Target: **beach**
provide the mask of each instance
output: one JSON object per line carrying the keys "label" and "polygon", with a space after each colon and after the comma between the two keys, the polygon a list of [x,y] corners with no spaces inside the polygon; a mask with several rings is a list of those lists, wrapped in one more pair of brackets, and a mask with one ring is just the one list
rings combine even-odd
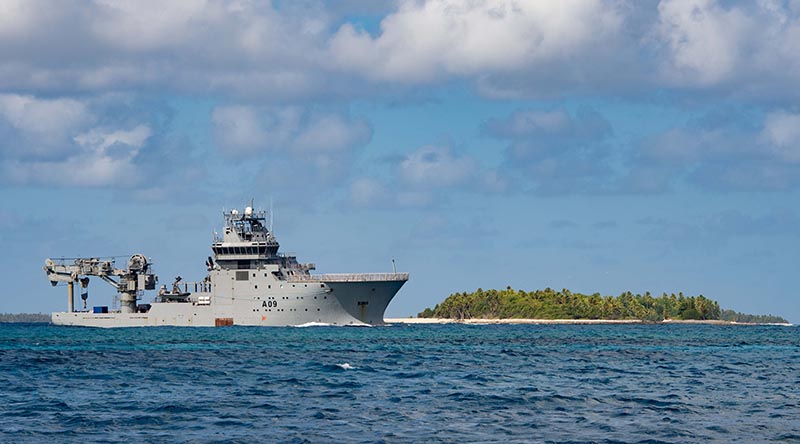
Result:
{"label": "beach", "polygon": [[696,324],[719,325],[769,325],[792,326],[792,324],[766,324],[744,323],[716,320],[675,320],[669,319],[661,321],[625,320],[581,319],[519,319],[515,318],[495,319],[474,318],[466,319],[438,318],[385,318],[386,324],[451,324],[456,323],[472,325],[517,324],[535,324],[574,325],[622,324],[626,325],[633,324]]}

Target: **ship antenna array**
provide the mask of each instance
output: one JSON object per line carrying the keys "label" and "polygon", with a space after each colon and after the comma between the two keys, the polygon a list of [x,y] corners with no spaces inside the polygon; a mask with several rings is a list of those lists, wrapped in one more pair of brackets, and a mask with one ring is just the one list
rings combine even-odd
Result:
{"label": "ship antenna array", "polygon": [[273,199],[271,195],[270,197],[270,207],[269,214],[270,218],[269,227],[269,232],[272,233],[273,233]]}

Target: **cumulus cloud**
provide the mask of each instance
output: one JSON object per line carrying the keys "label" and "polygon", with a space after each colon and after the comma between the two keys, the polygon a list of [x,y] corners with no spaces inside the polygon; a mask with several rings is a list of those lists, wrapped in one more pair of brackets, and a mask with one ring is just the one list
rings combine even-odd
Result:
{"label": "cumulus cloud", "polygon": [[[731,95],[758,99],[785,100],[787,92],[786,88],[800,73],[800,10],[796,3],[768,0],[756,2],[725,2],[717,0],[663,0],[658,4],[659,17],[651,36],[664,51],[664,57],[659,69],[666,85],[681,87],[702,87],[728,91]],[[794,92],[789,92],[789,97],[798,98]]]}
{"label": "cumulus cloud", "polygon": [[371,207],[387,205],[392,203],[387,200],[389,193],[385,184],[377,179],[369,177],[362,177],[355,180],[350,184],[349,193],[349,203],[358,207]]}
{"label": "cumulus cloud", "polygon": [[62,160],[43,160],[25,161],[12,158],[2,165],[6,180],[16,183],[34,183],[38,184],[95,187],[100,186],[130,186],[139,180],[137,167],[133,163],[136,157],[146,141],[152,134],[150,128],[141,125],[129,130],[94,128],[73,138],[78,147]]}
{"label": "cumulus cloud", "polygon": [[525,2],[491,1],[463,2],[444,0],[434,0],[426,2],[402,2],[399,10],[382,20],[380,35],[375,37],[349,24],[343,25],[331,40],[331,52],[338,65],[344,69],[355,69],[371,78],[412,83],[431,81],[447,75],[472,75],[506,71],[529,67],[538,62],[545,62],[582,52],[587,45],[617,30],[622,20],[612,4],[596,0],[573,0],[554,2]]}
{"label": "cumulus cloud", "polygon": [[86,98],[45,98],[29,95],[1,94],[0,102],[0,183],[7,185],[46,185],[72,187],[106,187],[120,189],[141,188],[145,183],[150,187],[161,187],[173,177],[182,175],[184,170],[195,168],[197,164],[190,155],[191,147],[175,143],[165,135],[170,121],[170,111],[161,104],[153,101],[140,101],[128,95],[104,95]]}
{"label": "cumulus cloud", "polygon": [[[275,107],[246,105],[218,106],[212,112],[213,133],[217,149],[228,159],[240,165],[242,159],[248,159],[246,168],[254,168],[255,184],[279,192],[302,193],[312,190],[318,198],[325,192],[333,192],[332,185],[344,182],[352,171],[356,152],[370,142],[373,130],[368,121],[361,117],[355,117],[344,111],[292,106]],[[364,201],[372,199],[365,194],[356,200]]]}
{"label": "cumulus cloud", "polygon": [[115,1],[110,0],[46,2],[38,0],[12,0],[3,2],[0,18],[0,88],[13,91],[45,91],[59,95],[125,89],[171,90],[191,94],[221,94],[227,97],[279,101],[381,94],[410,86],[464,80],[472,81],[480,93],[494,97],[557,96],[572,93],[640,92],[652,88],[692,89],[705,88],[730,95],[781,101],[798,94],[787,90],[800,73],[800,12],[793,2],[772,1],[670,0],[633,2],[624,0],[575,0],[524,2],[508,0],[457,1],[453,0],[401,1],[388,12],[384,3],[377,6],[379,29],[367,30],[339,6],[312,1],[299,4],[205,0],[193,2]]}
{"label": "cumulus cloud", "polygon": [[800,149],[800,135],[795,126],[800,120],[800,115],[784,111],[777,111],[765,114],[753,129],[733,117],[713,122],[694,121],[649,137],[639,143],[638,150],[630,160],[629,173],[622,180],[622,188],[634,191],[665,191],[677,184],[687,182],[711,189],[738,190],[786,190],[800,185],[800,159],[797,154]]}
{"label": "cumulus cloud", "polygon": [[389,173],[379,178],[360,176],[351,181],[348,196],[348,204],[359,207],[424,207],[445,203],[456,194],[469,193],[495,194],[508,192],[513,182],[496,168],[490,168],[483,165],[473,156],[457,151],[447,144],[421,146],[405,155],[394,158],[389,161],[391,169]]}
{"label": "cumulus cloud", "polygon": [[702,85],[708,85],[727,79],[738,65],[743,53],[742,43],[753,27],[751,20],[740,8],[726,9],[713,0],[674,0],[659,2],[659,21],[656,31],[664,43],[668,46],[671,57],[665,67],[667,74]]}
{"label": "cumulus cloud", "polygon": [[590,108],[583,108],[572,114],[563,109],[545,111],[525,109],[515,111],[505,118],[488,120],[484,125],[484,131],[490,136],[509,142],[504,170],[508,174],[518,174],[537,191],[549,194],[557,194],[571,192],[597,192],[607,187],[607,178],[611,173],[607,140],[614,132],[609,122],[600,114]]}
{"label": "cumulus cloud", "polygon": [[20,158],[44,158],[61,155],[68,150],[69,144],[63,143],[71,134],[94,119],[84,103],[74,99],[62,98],[45,100],[28,95],[0,94],[0,133],[5,141],[1,146],[4,154]]}
{"label": "cumulus cloud", "polygon": [[408,185],[425,188],[434,187],[447,187],[461,184],[472,176],[477,168],[475,160],[470,157],[455,155],[449,147],[431,145],[421,147],[404,158],[398,166],[398,176]]}
{"label": "cumulus cloud", "polygon": [[228,95],[280,98],[324,94],[325,75],[319,67],[324,58],[319,55],[331,18],[323,8],[286,6],[282,11],[267,3],[206,0],[188,2],[114,1],[109,0],[48,2],[38,0],[12,1],[4,3],[0,31],[4,44],[0,50],[0,88],[64,93],[141,88],[162,88],[191,93],[221,92]]}
{"label": "cumulus cloud", "polygon": [[781,111],[777,111],[767,115],[764,122],[764,127],[761,134],[764,140],[768,145],[775,156],[788,162],[795,163],[800,163],[800,114],[794,114]]}
{"label": "cumulus cloud", "polygon": [[234,155],[251,154],[268,151],[282,151],[296,155],[311,154],[323,156],[343,154],[368,143],[372,136],[372,128],[365,118],[355,118],[341,112],[330,112],[310,110],[299,107],[264,107],[235,105],[216,107],[212,112],[211,119],[218,148],[224,153]]}
{"label": "cumulus cloud", "polygon": [[225,152],[246,154],[263,149],[268,143],[268,134],[255,108],[243,106],[216,107],[212,112],[211,119],[217,144]]}

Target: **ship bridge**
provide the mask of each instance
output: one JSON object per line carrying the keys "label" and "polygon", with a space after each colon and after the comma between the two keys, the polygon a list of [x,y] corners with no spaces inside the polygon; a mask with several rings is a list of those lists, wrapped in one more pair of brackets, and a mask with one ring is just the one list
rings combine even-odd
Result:
{"label": "ship bridge", "polygon": [[[214,259],[219,267],[225,269],[254,269],[266,265],[279,265],[281,275],[287,276],[306,275],[315,268],[315,264],[300,264],[294,254],[282,254],[278,252],[280,245],[273,234],[271,220],[268,228],[267,221],[267,212],[262,210],[255,210],[250,205],[241,213],[235,209],[223,213],[225,224],[222,237],[215,233],[215,237],[211,247],[214,254]],[[215,263],[210,257],[207,264],[212,269]]]}

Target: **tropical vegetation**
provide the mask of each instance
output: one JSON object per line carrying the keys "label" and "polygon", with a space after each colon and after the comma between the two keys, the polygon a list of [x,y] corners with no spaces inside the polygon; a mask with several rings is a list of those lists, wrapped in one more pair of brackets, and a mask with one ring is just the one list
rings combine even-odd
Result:
{"label": "tropical vegetation", "polygon": [[788,321],[780,316],[771,315],[754,315],[737,312],[733,310],[722,310],[720,320],[731,322],[748,323],[788,323]]}
{"label": "tropical vegetation", "polygon": [[[765,322],[760,319],[769,319],[769,322],[787,322],[779,317],[748,317],[739,313],[721,310],[717,302],[701,295],[693,296],[686,296],[681,293],[654,296],[648,292],[644,294],[623,293],[618,296],[602,296],[599,292],[589,295],[571,292],[565,288],[559,291],[548,288],[529,292],[508,287],[504,290],[484,290],[480,288],[474,292],[454,293],[433,308],[427,308],[417,315],[422,318],[439,318],[468,319],[472,318],[501,319],[523,318],[532,319],[592,319],[660,321],[667,319],[682,320],[724,320],[723,315],[745,322]],[[748,321],[744,319],[758,319],[755,321]]]}

